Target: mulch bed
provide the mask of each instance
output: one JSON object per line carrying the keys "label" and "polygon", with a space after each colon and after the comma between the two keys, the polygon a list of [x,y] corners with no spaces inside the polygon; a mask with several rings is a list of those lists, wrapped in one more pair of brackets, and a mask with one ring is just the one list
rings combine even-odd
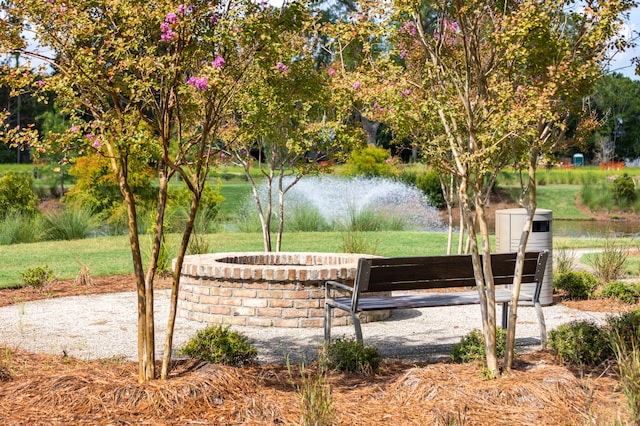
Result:
{"label": "mulch bed", "polygon": [[[293,366],[290,372],[285,365],[256,365],[239,368],[218,366],[192,361],[176,361],[169,381],[156,380],[141,384],[137,383],[137,364],[117,358],[89,361],[55,355],[35,354],[0,345],[0,424],[21,425],[111,424],[115,425],[142,424],[218,424],[222,425],[243,424],[263,425],[282,424],[301,424],[303,418],[298,390],[303,384],[298,366]],[[324,380],[331,388],[336,425],[445,425],[458,424],[481,425],[541,425],[625,424],[629,422],[629,413],[613,366],[578,372],[561,365],[546,350],[519,355],[514,371],[494,381],[484,378],[478,364],[461,365],[444,362],[428,364],[384,363],[379,374],[373,376],[328,372]],[[73,282],[57,281],[40,292],[30,289],[0,290],[0,306],[48,297],[135,290],[132,276],[94,278],[93,286],[78,286]],[[305,367],[306,383],[313,382],[317,372],[315,364]],[[156,287],[165,289],[170,283],[169,279],[161,279]]]}

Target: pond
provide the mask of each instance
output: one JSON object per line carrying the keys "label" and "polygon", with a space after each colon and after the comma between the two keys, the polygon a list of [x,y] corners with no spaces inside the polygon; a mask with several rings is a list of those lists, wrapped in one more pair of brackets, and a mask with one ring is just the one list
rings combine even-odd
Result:
{"label": "pond", "polygon": [[602,221],[554,220],[552,227],[553,237],[589,237],[593,238],[620,237],[640,237],[640,222],[636,221]]}

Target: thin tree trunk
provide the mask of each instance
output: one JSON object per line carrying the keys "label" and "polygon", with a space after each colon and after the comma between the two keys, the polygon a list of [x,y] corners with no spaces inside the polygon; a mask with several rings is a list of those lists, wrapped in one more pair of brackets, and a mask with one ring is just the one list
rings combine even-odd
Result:
{"label": "thin tree trunk", "polygon": [[188,247],[190,238],[192,234],[197,213],[199,207],[201,192],[198,196],[194,195],[191,203],[189,217],[184,231],[176,260],[173,268],[172,281],[172,286],[170,300],[170,308],[163,352],[163,358],[161,370],[161,379],[166,380],[168,377],[170,366],[173,343],[174,332],[177,309],[181,270]]}

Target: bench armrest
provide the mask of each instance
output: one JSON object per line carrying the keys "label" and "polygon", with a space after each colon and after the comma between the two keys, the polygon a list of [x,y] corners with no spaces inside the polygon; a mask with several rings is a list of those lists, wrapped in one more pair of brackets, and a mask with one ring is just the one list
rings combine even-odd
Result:
{"label": "bench armrest", "polygon": [[331,290],[333,289],[334,291],[339,289],[353,293],[353,287],[336,281],[327,281],[325,284],[325,300],[331,298]]}

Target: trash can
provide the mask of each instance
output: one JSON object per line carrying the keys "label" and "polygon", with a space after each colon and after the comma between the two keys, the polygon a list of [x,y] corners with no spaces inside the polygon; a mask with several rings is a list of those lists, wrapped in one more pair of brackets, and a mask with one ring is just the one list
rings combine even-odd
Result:
{"label": "trash can", "polygon": [[[528,239],[527,246],[527,251],[537,251],[548,250],[550,254],[547,262],[540,295],[540,301],[542,305],[549,305],[553,303],[553,294],[552,273],[553,269],[552,242],[552,211],[547,209],[537,209],[534,215],[531,232]],[[495,217],[496,252],[513,252],[517,251],[522,231],[527,218],[527,211],[523,208],[516,208],[512,209],[497,210]],[[522,287],[522,291],[533,293],[534,289],[534,284],[529,284]]]}

